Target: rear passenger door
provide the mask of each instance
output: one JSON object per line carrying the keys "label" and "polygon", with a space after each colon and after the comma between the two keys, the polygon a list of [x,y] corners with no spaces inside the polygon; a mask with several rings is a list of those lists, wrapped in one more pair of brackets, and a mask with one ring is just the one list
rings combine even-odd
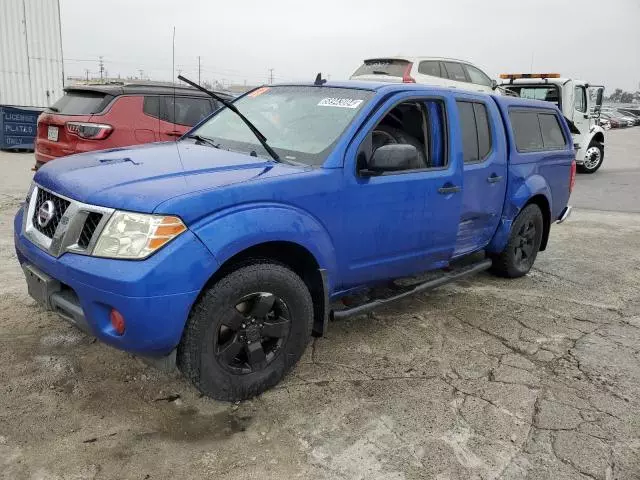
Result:
{"label": "rear passenger door", "polygon": [[463,184],[462,207],[455,248],[454,256],[460,256],[485,247],[494,235],[500,219],[506,193],[507,177],[507,157],[505,135],[500,114],[494,102],[487,98],[475,98],[471,95],[457,98],[457,107],[463,146]]}

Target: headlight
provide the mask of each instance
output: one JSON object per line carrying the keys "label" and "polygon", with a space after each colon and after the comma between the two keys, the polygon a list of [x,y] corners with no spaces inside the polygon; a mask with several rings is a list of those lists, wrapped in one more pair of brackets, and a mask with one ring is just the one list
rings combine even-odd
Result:
{"label": "headlight", "polygon": [[101,233],[93,252],[93,256],[114,258],[137,259],[145,258],[166,244],[186,230],[185,226],[179,217],[171,216],[149,215],[129,212],[115,211]]}

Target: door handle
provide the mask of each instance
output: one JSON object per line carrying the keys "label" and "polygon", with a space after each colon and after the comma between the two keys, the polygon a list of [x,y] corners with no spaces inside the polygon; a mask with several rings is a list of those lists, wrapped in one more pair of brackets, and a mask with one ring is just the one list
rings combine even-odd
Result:
{"label": "door handle", "polygon": [[456,193],[461,191],[461,187],[448,184],[449,185],[445,184],[446,186],[441,187],[438,189],[438,193],[443,194],[447,194]]}
{"label": "door handle", "polygon": [[501,176],[499,176],[494,173],[487,178],[487,181],[490,183],[496,183],[502,180],[504,178]]}
{"label": "door handle", "polygon": [[174,136],[179,137],[177,136],[182,136],[182,134],[181,132],[173,131],[171,132],[166,132],[165,134],[169,136]]}

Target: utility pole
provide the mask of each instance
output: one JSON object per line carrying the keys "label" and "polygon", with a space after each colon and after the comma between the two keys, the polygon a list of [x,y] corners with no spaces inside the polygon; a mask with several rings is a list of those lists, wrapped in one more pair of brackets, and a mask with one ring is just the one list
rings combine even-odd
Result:
{"label": "utility pole", "polygon": [[101,82],[103,79],[105,69],[104,66],[103,56],[99,56],[99,69]]}
{"label": "utility pole", "polygon": [[274,69],[272,68],[270,68],[269,71],[269,84],[273,84],[274,78],[273,73]]}
{"label": "utility pole", "polygon": [[89,69],[85,69],[86,79],[87,84],[89,81],[89,75],[90,71]]}
{"label": "utility pole", "polygon": [[139,69],[139,74],[140,80],[142,80],[144,76],[144,72],[143,69]]}
{"label": "utility pole", "polygon": [[201,82],[201,58],[202,57],[198,56],[198,83],[200,86]]}

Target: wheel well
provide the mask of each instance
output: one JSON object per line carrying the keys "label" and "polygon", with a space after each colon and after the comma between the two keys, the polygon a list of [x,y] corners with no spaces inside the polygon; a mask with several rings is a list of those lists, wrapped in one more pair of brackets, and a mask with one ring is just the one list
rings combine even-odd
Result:
{"label": "wheel well", "polygon": [[601,143],[602,144],[604,144],[604,136],[602,132],[597,132],[594,136],[592,140],[593,141],[597,141]]}
{"label": "wheel well", "polygon": [[540,247],[540,251],[544,251],[546,248],[549,236],[551,223],[551,214],[549,202],[545,196],[541,194],[539,194],[532,197],[523,208],[530,204],[536,204],[540,209],[542,213],[543,217],[543,223],[544,227],[543,234]]}
{"label": "wheel well", "polygon": [[269,260],[286,266],[300,276],[307,286],[311,295],[314,307],[313,336],[322,336],[324,331],[328,314],[328,305],[326,289],[321,268],[313,255],[307,249],[296,243],[283,241],[274,241],[256,245],[240,252],[225,261],[214,275],[208,281],[203,291],[231,272],[241,267],[259,260]]}

